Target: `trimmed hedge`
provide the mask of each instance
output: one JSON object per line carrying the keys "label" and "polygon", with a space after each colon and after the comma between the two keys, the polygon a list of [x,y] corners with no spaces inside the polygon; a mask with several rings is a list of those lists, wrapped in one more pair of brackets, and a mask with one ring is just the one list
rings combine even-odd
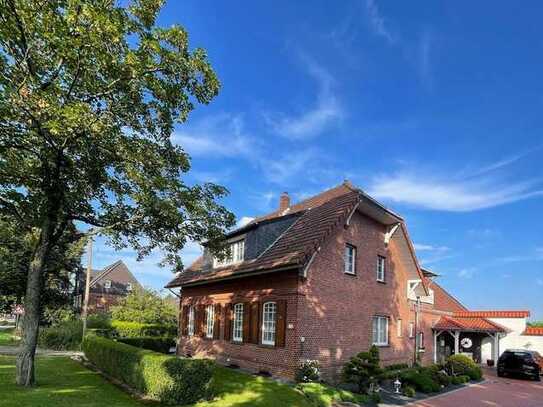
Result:
{"label": "trimmed hedge", "polygon": [[456,375],[467,375],[469,370],[477,368],[478,366],[469,356],[461,354],[450,355],[446,364],[451,374]]}
{"label": "trimmed hedge", "polygon": [[41,328],[39,333],[38,342],[40,346],[48,349],[59,350],[76,350],[80,349],[82,337],[82,329],[83,325],[81,320],[70,320],[61,322],[57,325]]}
{"label": "trimmed hedge", "polygon": [[117,341],[133,346],[158,352],[168,354],[170,350],[170,348],[175,347],[176,343],[174,337],[132,337],[130,338],[118,338]]}
{"label": "trimmed hedge", "polygon": [[214,362],[203,359],[186,359],[160,354],[101,337],[90,335],[84,338],[82,347],[87,359],[102,371],[151,398],[169,405],[187,404],[194,403],[209,396],[211,383],[214,367]]}
{"label": "trimmed hedge", "polygon": [[148,337],[171,336],[177,336],[177,328],[175,325],[153,324],[147,324],[135,322],[112,320],[111,325],[116,335],[120,337]]}

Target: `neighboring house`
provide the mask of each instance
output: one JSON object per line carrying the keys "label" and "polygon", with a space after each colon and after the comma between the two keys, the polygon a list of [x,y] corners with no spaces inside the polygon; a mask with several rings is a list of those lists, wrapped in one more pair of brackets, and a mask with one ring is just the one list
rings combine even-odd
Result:
{"label": "neighboring house", "polygon": [[[127,296],[131,292],[142,287],[138,281],[123,262],[120,260],[102,269],[104,270],[92,270],[90,287],[89,304],[89,313],[104,312],[108,312],[111,306],[117,305],[120,299]],[[80,283],[78,291],[79,293],[76,297],[76,307],[82,308],[85,289],[86,274],[82,274],[79,278]]]}
{"label": "neighboring house", "polygon": [[484,317],[464,315],[468,310],[434,281],[436,274],[419,266],[404,220],[347,182],[292,206],[287,193],[282,194],[278,210],[226,235],[231,254],[224,260],[218,260],[204,247],[204,254],[166,286],[181,288],[179,354],[211,357],[220,362],[291,379],[300,362],[307,359],[318,359],[325,379],[334,380],[350,357],[374,344],[379,346],[382,364],[411,363],[417,358],[426,363],[439,360],[454,352],[466,351],[466,337],[479,341],[479,355],[473,357],[481,359],[480,348],[490,336],[495,337],[506,332],[506,328]]}

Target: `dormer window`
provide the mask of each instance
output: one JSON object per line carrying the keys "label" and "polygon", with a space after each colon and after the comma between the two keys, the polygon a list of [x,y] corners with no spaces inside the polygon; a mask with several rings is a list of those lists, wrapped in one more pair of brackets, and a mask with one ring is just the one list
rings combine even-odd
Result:
{"label": "dormer window", "polygon": [[229,243],[229,252],[226,258],[222,260],[215,258],[214,261],[214,267],[220,267],[224,266],[238,263],[244,260],[244,240],[242,239],[234,242]]}
{"label": "dormer window", "polygon": [[110,289],[111,287],[111,280],[105,280],[104,286],[106,289]]}
{"label": "dormer window", "polygon": [[131,283],[127,283],[126,288],[127,291],[132,291],[133,288]]}

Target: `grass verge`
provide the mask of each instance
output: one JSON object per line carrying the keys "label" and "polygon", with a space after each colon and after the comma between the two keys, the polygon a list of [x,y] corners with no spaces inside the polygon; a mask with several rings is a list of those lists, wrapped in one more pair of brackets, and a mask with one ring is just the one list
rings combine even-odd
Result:
{"label": "grass verge", "polygon": [[14,346],[18,345],[19,341],[19,339],[13,335],[15,330],[14,328],[7,328],[5,329],[0,329],[0,346]]}

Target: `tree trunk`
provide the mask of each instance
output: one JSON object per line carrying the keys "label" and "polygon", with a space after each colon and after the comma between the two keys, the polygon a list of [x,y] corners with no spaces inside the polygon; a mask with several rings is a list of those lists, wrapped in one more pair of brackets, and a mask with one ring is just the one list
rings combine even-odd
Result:
{"label": "tree trunk", "polygon": [[47,257],[50,251],[53,228],[54,221],[49,220],[45,220],[42,230],[28,270],[26,293],[24,302],[23,337],[16,363],[16,381],[18,385],[27,386],[31,386],[35,384],[34,364],[34,359],[37,343],[39,327],[40,311],[40,302],[42,283],[41,283],[43,271]]}

